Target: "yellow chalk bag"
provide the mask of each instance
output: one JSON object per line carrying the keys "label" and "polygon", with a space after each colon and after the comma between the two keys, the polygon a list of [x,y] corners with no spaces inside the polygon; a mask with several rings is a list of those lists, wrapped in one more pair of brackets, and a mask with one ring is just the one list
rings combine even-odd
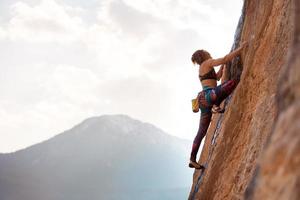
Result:
{"label": "yellow chalk bag", "polygon": [[194,113],[200,112],[199,111],[199,104],[198,97],[195,99],[190,100],[192,101],[192,109]]}

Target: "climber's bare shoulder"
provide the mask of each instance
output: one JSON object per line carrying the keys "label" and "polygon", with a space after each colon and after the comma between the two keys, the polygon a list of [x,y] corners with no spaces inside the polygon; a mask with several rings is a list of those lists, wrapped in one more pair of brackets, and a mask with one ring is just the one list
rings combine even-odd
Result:
{"label": "climber's bare shoulder", "polygon": [[203,74],[209,71],[213,68],[212,61],[214,59],[209,59],[207,60],[202,63],[200,68],[201,74]]}

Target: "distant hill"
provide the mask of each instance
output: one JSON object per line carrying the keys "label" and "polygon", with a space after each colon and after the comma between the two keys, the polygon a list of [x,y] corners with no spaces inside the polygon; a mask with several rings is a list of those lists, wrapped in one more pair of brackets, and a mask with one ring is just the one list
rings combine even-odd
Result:
{"label": "distant hill", "polygon": [[187,199],[193,170],[186,167],[189,155],[189,149],[191,142],[167,134],[150,124],[141,122],[124,115],[106,115],[98,117],[89,118],[78,125],[46,141],[16,152],[7,154],[0,154],[0,200],[87,200],[116,199],[120,200],[147,199]]}

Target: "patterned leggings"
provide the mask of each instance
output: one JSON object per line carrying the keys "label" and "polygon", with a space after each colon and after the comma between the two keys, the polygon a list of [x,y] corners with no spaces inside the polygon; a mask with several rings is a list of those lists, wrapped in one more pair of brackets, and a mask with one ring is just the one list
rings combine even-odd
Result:
{"label": "patterned leggings", "polygon": [[211,120],[212,114],[211,110],[213,106],[214,105],[215,105],[219,106],[223,100],[227,98],[233,91],[237,85],[237,81],[235,80],[229,80],[220,85],[215,88],[211,88],[205,89],[198,94],[200,110],[201,110],[201,114],[198,132],[193,142],[193,143],[190,160],[191,159],[192,161],[196,161],[196,157],[202,140],[206,134],[208,128]]}

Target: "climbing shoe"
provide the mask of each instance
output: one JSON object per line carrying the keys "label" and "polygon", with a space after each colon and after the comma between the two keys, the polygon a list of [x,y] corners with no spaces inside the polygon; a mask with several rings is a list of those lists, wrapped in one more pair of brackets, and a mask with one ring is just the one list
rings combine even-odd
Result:
{"label": "climbing shoe", "polygon": [[191,168],[200,169],[204,169],[205,167],[201,165],[194,161],[190,160],[189,167]]}
{"label": "climbing shoe", "polygon": [[222,108],[217,106],[212,108],[212,113],[224,113],[225,112],[225,108]]}

